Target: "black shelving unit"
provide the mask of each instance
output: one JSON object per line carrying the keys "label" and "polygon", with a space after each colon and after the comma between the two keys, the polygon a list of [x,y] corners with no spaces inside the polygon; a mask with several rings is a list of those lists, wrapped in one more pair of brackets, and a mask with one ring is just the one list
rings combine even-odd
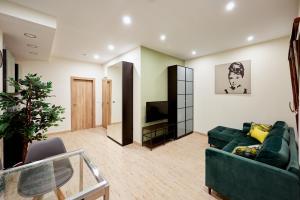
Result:
{"label": "black shelving unit", "polygon": [[177,139],[193,132],[193,112],[194,108],[193,99],[193,80],[194,82],[193,73],[193,69],[177,65],[168,67],[168,116],[169,114],[168,121],[171,124],[176,124],[175,130]]}
{"label": "black shelving unit", "polygon": [[169,141],[174,139],[175,129],[176,125],[167,123],[169,122],[164,122],[160,123],[143,127],[142,132],[142,146],[145,146],[151,149],[151,150],[156,147],[160,145],[164,144]]}

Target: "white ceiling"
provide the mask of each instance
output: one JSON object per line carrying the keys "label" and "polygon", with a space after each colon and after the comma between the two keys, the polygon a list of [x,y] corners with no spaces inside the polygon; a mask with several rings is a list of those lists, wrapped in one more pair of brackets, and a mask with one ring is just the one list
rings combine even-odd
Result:
{"label": "white ceiling", "polygon": [[[51,54],[55,34],[56,26],[56,20],[51,17],[39,13],[14,4],[11,4],[4,1],[0,1],[0,29],[4,34],[4,47],[11,51],[16,59],[27,59],[44,60],[48,60]],[[34,34],[39,37],[33,38],[25,37],[24,33]]]}
{"label": "white ceiling", "polygon": [[[197,50],[197,56],[205,55],[250,44],[246,40],[247,36],[254,35],[255,39],[251,44],[285,36],[290,33],[293,18],[297,16],[298,0],[235,0],[236,9],[231,12],[226,12],[225,7],[229,0],[41,0],[9,0],[26,7],[31,8],[56,18],[57,26],[52,55],[85,61],[102,63],[139,45],[145,46],[183,59],[189,59],[193,57],[192,50]],[[122,21],[122,15],[130,15],[132,19],[132,26],[123,26]],[[115,50],[110,52],[107,48],[108,43],[115,45]],[[162,42],[158,38],[163,33],[167,35],[166,41]],[[95,53],[100,55],[99,61],[92,58]],[[87,56],[83,56],[86,52]]]}

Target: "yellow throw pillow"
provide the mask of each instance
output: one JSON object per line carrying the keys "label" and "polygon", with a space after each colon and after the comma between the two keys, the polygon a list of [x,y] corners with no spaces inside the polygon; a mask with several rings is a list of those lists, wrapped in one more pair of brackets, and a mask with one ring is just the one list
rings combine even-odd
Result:
{"label": "yellow throw pillow", "polygon": [[273,125],[261,124],[254,123],[252,121],[250,130],[248,134],[249,135],[251,135],[251,132],[255,129],[253,128],[257,128],[261,130],[261,131],[268,132],[271,130],[272,126]]}
{"label": "yellow throw pillow", "polygon": [[269,133],[268,131],[263,131],[259,128],[258,127],[254,127],[253,130],[250,131],[250,136],[256,139],[261,143],[263,143]]}

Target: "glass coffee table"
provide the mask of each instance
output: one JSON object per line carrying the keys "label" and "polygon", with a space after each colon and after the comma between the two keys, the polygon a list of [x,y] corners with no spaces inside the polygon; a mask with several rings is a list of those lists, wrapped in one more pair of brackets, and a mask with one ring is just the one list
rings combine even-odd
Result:
{"label": "glass coffee table", "polygon": [[109,184],[103,177],[100,172],[85,154],[83,150],[78,150],[55,156],[39,161],[9,169],[0,171],[0,199],[11,200],[32,199],[37,200],[41,199],[46,200],[50,200],[57,199],[62,200],[64,199],[73,200],[90,199],[88,200],[98,199],[109,200]]}

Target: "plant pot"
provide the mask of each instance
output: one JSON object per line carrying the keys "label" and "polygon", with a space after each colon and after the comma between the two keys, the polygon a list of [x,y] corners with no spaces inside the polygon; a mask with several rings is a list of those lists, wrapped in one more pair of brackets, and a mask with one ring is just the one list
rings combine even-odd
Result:
{"label": "plant pot", "polygon": [[4,138],[3,143],[4,164],[4,167],[5,169],[13,167],[14,165],[18,163],[23,162],[23,156],[26,155],[27,151],[27,148],[24,148],[24,144],[26,143],[22,134],[13,134],[13,136],[9,138]]}

